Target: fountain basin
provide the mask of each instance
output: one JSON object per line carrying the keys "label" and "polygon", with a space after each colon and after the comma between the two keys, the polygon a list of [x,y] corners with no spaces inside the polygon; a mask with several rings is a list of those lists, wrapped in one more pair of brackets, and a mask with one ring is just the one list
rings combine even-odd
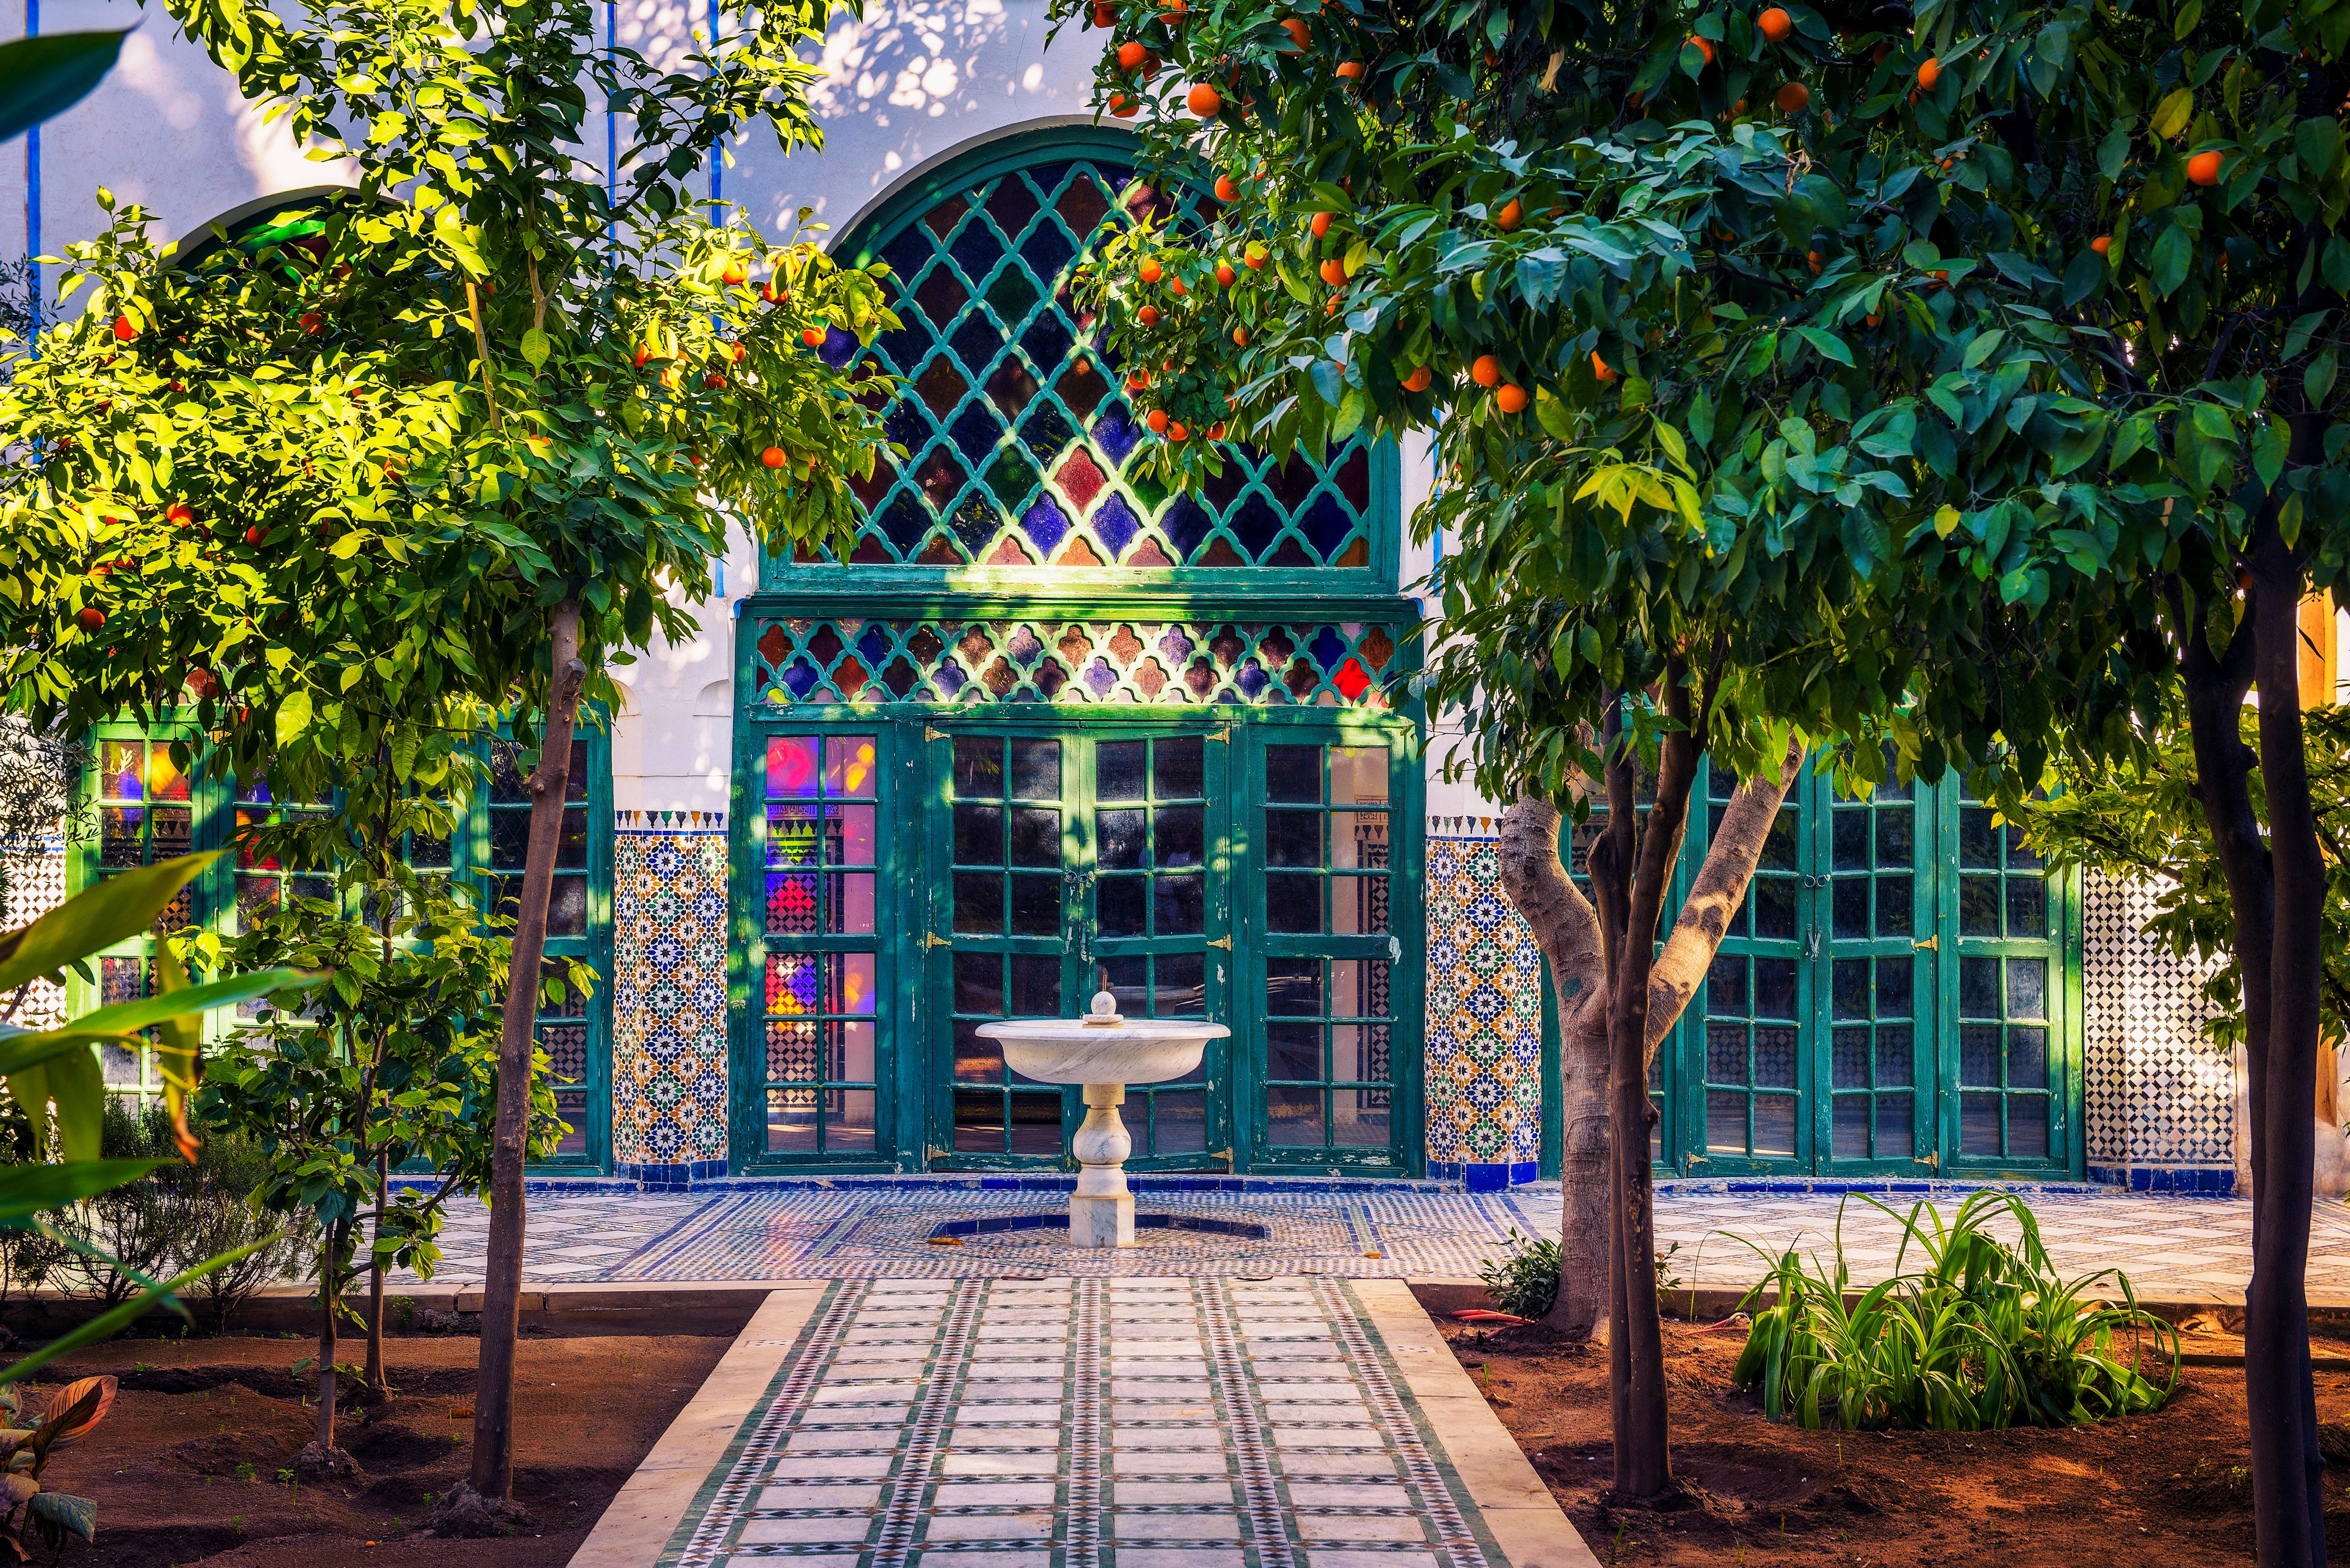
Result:
{"label": "fountain basin", "polygon": [[1068,1215],[1071,1243],[1082,1247],[1130,1247],[1136,1244],[1134,1201],[1123,1168],[1133,1143],[1119,1114],[1127,1085],[1181,1079],[1200,1064],[1207,1042],[1230,1035],[1226,1026],[1190,1020],[1127,1020],[1116,1014],[1114,999],[1106,992],[1096,994],[1090,1018],[1007,1021],[982,1025],[976,1034],[997,1043],[1008,1067],[1033,1081],[1080,1085],[1087,1112],[1070,1145],[1080,1168]]}

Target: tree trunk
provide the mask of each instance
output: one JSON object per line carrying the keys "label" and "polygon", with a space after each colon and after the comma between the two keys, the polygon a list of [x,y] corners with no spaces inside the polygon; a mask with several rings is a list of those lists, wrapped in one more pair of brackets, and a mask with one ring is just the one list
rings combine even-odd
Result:
{"label": "tree trunk", "polygon": [[379,1153],[377,1164],[377,1194],[371,1231],[369,1327],[365,1379],[370,1390],[380,1396],[390,1392],[383,1366],[385,1275],[381,1253],[371,1243],[380,1241],[384,1220],[389,1156]]}
{"label": "tree trunk", "polygon": [[1565,1335],[1587,1337],[1607,1315],[1610,1176],[1608,1165],[1605,996],[1596,916],[1570,882],[1559,849],[1561,813],[1546,802],[1523,796],[1503,813],[1499,850],[1500,881],[1506,896],[1527,921],[1549,969],[1560,1028],[1560,1101],[1563,1108],[1561,1270],[1558,1292],[1544,1322]]}
{"label": "tree trunk", "polygon": [[315,1439],[323,1456],[335,1450],[338,1391],[338,1376],[335,1367],[340,1283],[338,1261],[349,1220],[337,1220],[325,1228],[321,1235],[320,1290],[321,1314],[317,1355],[317,1406]]}
{"label": "tree trunk", "polygon": [[2246,1296],[2246,1386],[2253,1463],[2258,1558],[2263,1568],[2315,1568],[2325,1557],[2323,1475],[2307,1333],[2306,1267],[2312,1216],[2316,1072],[2320,1034],[2323,912],[2326,876],[2312,809],[2299,691],[2299,614],[2303,569],[2272,522],[2256,534],[2251,556],[2260,769],[2266,810],[2273,904],[2268,953],[2239,955],[2247,976],[2256,957],[2267,960],[2267,1019],[2248,1051],[2261,1095],[2254,1106],[2254,1258]]}
{"label": "tree trunk", "polygon": [[550,701],[542,731],[540,763],[528,781],[532,802],[524,883],[515,919],[512,968],[504,1003],[483,1317],[471,1486],[485,1499],[511,1498],[513,1385],[525,1221],[524,1181],[536,1017],[552,879],[567,789],[570,750],[586,670],[579,649],[580,611],[577,601],[567,599],[550,614]]}

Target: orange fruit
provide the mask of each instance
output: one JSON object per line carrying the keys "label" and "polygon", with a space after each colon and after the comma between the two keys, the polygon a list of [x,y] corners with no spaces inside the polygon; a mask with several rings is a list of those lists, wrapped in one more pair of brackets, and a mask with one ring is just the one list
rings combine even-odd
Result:
{"label": "orange fruit", "polygon": [[746,358],[748,352],[747,346],[737,340],[730,346],[729,357],[731,361],[739,364]]}
{"label": "orange fruit", "polygon": [[1236,326],[1232,332],[1232,340],[1237,347],[1247,348],[1252,337],[1245,326]]}
{"label": "orange fruit", "polygon": [[1331,258],[1322,263],[1318,272],[1325,282],[1335,286],[1345,283],[1346,274],[1343,261],[1337,258]]}
{"label": "orange fruit", "polygon": [[1603,383],[1610,383],[1617,379],[1618,372],[1606,363],[1596,349],[1590,354],[1595,375]]}
{"label": "orange fruit", "polygon": [[307,335],[317,335],[322,330],[324,318],[321,313],[314,311],[302,313],[298,319],[300,329]]}
{"label": "orange fruit", "polygon": [[1800,112],[1807,107],[1811,95],[1808,86],[1799,81],[1790,81],[1781,86],[1774,98],[1775,106],[1783,112],[1791,114]]}
{"label": "orange fruit", "polygon": [[739,286],[747,281],[747,269],[741,261],[729,261],[722,272],[722,280],[727,286]]}
{"label": "orange fruit", "polygon": [[1150,430],[1157,433],[1166,433],[1170,421],[1169,414],[1162,409],[1153,409],[1146,415],[1146,423]]}
{"label": "orange fruit", "polygon": [[1220,202],[1230,202],[1239,199],[1239,188],[1228,175],[1219,175],[1214,188],[1217,198]]}
{"label": "orange fruit", "polygon": [[112,327],[113,336],[119,341],[130,341],[136,338],[137,330],[126,315],[118,315],[113,323]]}
{"label": "orange fruit", "polygon": [[1222,441],[1225,437],[1227,427],[1224,421],[1219,421],[1211,426],[1208,431],[1208,439],[1211,441]]}
{"label": "orange fruit", "polygon": [[820,348],[826,340],[826,332],[822,327],[811,327],[803,330],[802,338],[804,345],[811,349]]}
{"label": "orange fruit", "polygon": [[1128,392],[1136,392],[1145,389],[1150,384],[1148,370],[1138,370],[1127,379],[1125,383]]}
{"label": "orange fruit", "polygon": [[1783,8],[1774,6],[1762,12],[1756,18],[1758,29],[1766,40],[1773,44],[1782,43],[1793,33],[1793,22],[1791,15]]}
{"label": "orange fruit", "polygon": [[1525,389],[1513,384],[1503,384],[1495,390],[1495,404],[1503,414],[1514,414],[1523,410],[1531,400]]}
{"label": "orange fruit", "polygon": [[1495,225],[1504,232],[1514,231],[1523,221],[1523,212],[1519,201],[1513,199],[1504,205],[1494,217]]}
{"label": "orange fruit", "polygon": [[1918,66],[1916,75],[1918,85],[1921,90],[1929,92],[1934,90],[1941,73],[1941,67],[1938,57],[1930,57]]}
{"label": "orange fruit", "polygon": [[1113,116],[1118,118],[1132,118],[1138,114],[1140,107],[1139,101],[1121,93],[1113,93],[1108,100],[1108,106]]}
{"label": "orange fruit", "polygon": [[1093,12],[1095,26],[1106,29],[1115,26],[1117,7],[1107,0],[1097,0]]}
{"label": "orange fruit", "polygon": [[1220,286],[1231,287],[1236,281],[1238,275],[1228,262],[1219,261],[1215,269],[1215,276]]}
{"label": "orange fruit", "polygon": [[2091,241],[2090,247],[2093,252],[2102,256],[2109,254],[2112,243],[2111,235],[2098,235]]}
{"label": "orange fruit", "polygon": [[1289,34],[1292,43],[1281,51],[1287,53],[1301,52],[1307,47],[1309,39],[1308,25],[1301,18],[1292,17],[1284,20],[1280,26]]}
{"label": "orange fruit", "polygon": [[782,448],[771,446],[763,451],[761,461],[764,465],[771,470],[783,467],[788,462],[788,456]]}
{"label": "orange fruit", "polygon": [[1160,315],[1154,306],[1144,306],[1138,313],[1138,319],[1140,325],[1147,328],[1156,327]]}
{"label": "orange fruit", "polygon": [[1166,432],[1168,438],[1171,441],[1180,442],[1187,439],[1189,434],[1188,427],[1179,421],[1170,421]]}
{"label": "orange fruit", "polygon": [[1432,382],[1432,372],[1429,367],[1423,365],[1414,369],[1401,384],[1405,389],[1415,392],[1426,390]]}
{"label": "orange fruit", "polygon": [[1222,98],[1215,88],[1206,83],[1198,83],[1190,88],[1186,100],[1187,106],[1192,114],[1202,119],[1213,118],[1222,108]]}
{"label": "orange fruit", "polygon": [[1253,270],[1262,270],[1268,263],[1269,254],[1261,244],[1252,243],[1244,249],[1243,258],[1244,264]]}
{"label": "orange fruit", "polygon": [[93,606],[85,607],[77,613],[76,621],[78,627],[86,632],[95,632],[102,627],[106,618],[102,610]]}
{"label": "orange fruit", "polygon": [[1170,293],[1179,297],[1183,296],[1189,292],[1186,285],[1180,276],[1170,278],[1169,284]]}
{"label": "orange fruit", "polygon": [[1326,212],[1314,213],[1310,225],[1313,235],[1317,238],[1326,237],[1332,223],[1335,214]]}
{"label": "orange fruit", "polygon": [[1501,379],[1501,370],[1496,357],[1488,354],[1478,357],[1471,367],[1471,379],[1479,386],[1489,388],[1498,385]]}
{"label": "orange fruit", "polygon": [[1149,51],[1139,41],[1130,40],[1120,45],[1117,52],[1117,59],[1120,68],[1131,71],[1140,67],[1148,57]]}
{"label": "orange fruit", "polygon": [[172,503],[166,508],[164,515],[166,522],[183,528],[194,526],[195,518],[192,509],[187,503]]}
{"label": "orange fruit", "polygon": [[705,375],[703,384],[706,389],[722,389],[727,385],[726,379],[722,375],[713,371]]}
{"label": "orange fruit", "polygon": [[1692,35],[1687,39],[1687,44],[1694,46],[1699,49],[1706,64],[1711,65],[1714,59],[1714,52],[1711,42],[1702,36]]}
{"label": "orange fruit", "polygon": [[1161,21],[1171,26],[1186,19],[1188,9],[1187,0],[1163,0],[1161,7]]}
{"label": "orange fruit", "polygon": [[1365,73],[1365,65],[1359,61],[1347,61],[1340,64],[1336,68],[1336,73],[1341,78],[1354,80],[1361,78]]}
{"label": "orange fruit", "polygon": [[2224,158],[2220,151],[2207,151],[2194,155],[2189,160],[2188,170],[2189,177],[2193,183],[2203,186],[2215,185],[2219,181]]}
{"label": "orange fruit", "polygon": [[1873,328],[1878,326],[1882,319],[1880,315],[1872,313],[1865,317],[1865,322],[1867,327]]}
{"label": "orange fruit", "polygon": [[1807,251],[1806,262],[1810,271],[1814,275],[1820,274],[1823,268],[1824,259],[1821,253],[1816,250]]}
{"label": "orange fruit", "polygon": [[1156,258],[1147,258],[1140,265],[1139,272],[1141,281],[1148,286],[1158,283],[1163,275],[1163,267]]}

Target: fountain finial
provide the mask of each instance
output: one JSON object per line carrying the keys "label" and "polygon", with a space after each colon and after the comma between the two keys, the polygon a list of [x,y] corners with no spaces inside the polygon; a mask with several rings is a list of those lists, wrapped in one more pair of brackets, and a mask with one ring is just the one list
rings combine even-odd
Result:
{"label": "fountain finial", "polygon": [[1117,1002],[1112,992],[1106,986],[1095,993],[1091,1000],[1089,1015],[1084,1022],[1087,1027],[1117,1027],[1125,1022],[1117,1011]]}

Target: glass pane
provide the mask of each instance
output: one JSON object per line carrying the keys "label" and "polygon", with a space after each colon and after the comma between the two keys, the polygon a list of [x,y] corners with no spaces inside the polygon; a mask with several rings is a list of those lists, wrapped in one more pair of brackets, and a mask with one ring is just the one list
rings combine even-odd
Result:
{"label": "glass pane", "polygon": [[767,880],[765,922],[766,932],[775,935],[813,935],[818,930],[816,876],[809,872],[770,872]]}
{"label": "glass pane", "polygon": [[767,1150],[772,1153],[815,1153],[818,1147],[817,1116],[817,1095],[814,1090],[770,1088],[767,1092]]}
{"label": "glass pane", "polygon": [[1797,886],[1792,879],[1773,878],[1757,878],[1752,888],[1752,935],[1760,939],[1791,940],[1795,937],[1797,927]]}
{"label": "glass pane", "polygon": [[1003,929],[1004,911],[1003,878],[994,874],[956,873],[952,877],[953,930],[959,934],[1001,934]]}
{"label": "glass pane", "polygon": [[1833,885],[1833,935],[1839,939],[1866,939],[1871,935],[1869,913],[1869,878],[1851,877],[1835,880]]}
{"label": "glass pane", "polygon": [[155,801],[186,802],[191,798],[191,779],[172,762],[170,743],[150,742],[147,767],[147,798]]}
{"label": "glass pane", "polygon": [[2000,1002],[2000,961],[1995,958],[1965,957],[1960,960],[1960,1010],[1964,1016],[1995,1018],[2002,1016]]}
{"label": "glass pane", "polygon": [[1384,748],[1353,747],[1335,747],[1330,749],[1330,805],[1385,803],[1388,800],[1389,753]]}
{"label": "glass pane", "polygon": [[995,738],[963,736],[955,738],[952,748],[953,789],[956,795],[964,798],[987,798],[1003,796],[1003,742]]}
{"label": "glass pane", "polygon": [[1096,917],[1102,937],[1138,937],[1147,935],[1147,877],[1104,877],[1096,883]]}
{"label": "glass pane", "polygon": [[878,771],[876,740],[873,736],[829,736],[824,742],[825,770],[823,779],[824,794],[830,798],[870,798],[875,794]]}
{"label": "glass pane", "polygon": [[2002,934],[2001,909],[2001,878],[1994,876],[1971,876],[1960,877],[1959,915],[1961,936],[1996,937]]}
{"label": "glass pane", "polygon": [[1151,1124],[1150,1154],[1199,1153],[1206,1148],[1205,1116],[1205,1096],[1201,1093],[1157,1091],[1150,1096]]}
{"label": "glass pane", "polygon": [[1746,1110],[1748,1096],[1741,1093],[1712,1091],[1707,1094],[1707,1148],[1709,1153],[1743,1155],[1747,1152]]}
{"label": "glass pane", "polygon": [[142,864],[145,807],[109,807],[101,809],[100,865],[104,867],[134,867]]}
{"label": "glass pane", "polygon": [[1021,805],[1013,809],[1011,815],[1010,863],[1014,867],[1058,868],[1063,856],[1061,816],[1057,810]]}
{"label": "glass pane", "polygon": [[[1006,1095],[1010,1118],[1008,1132],[1009,1153],[1048,1158],[1059,1155],[1063,1147],[1063,1098],[1057,1089],[1046,1094],[1029,1093]],[[1012,1075],[1013,1082],[1019,1082],[1018,1075]]]}
{"label": "glass pane", "polygon": [[2049,1153],[2049,1099],[2039,1096],[2015,1096],[2007,1101],[2008,1155],[2016,1158],[2045,1158]]}
{"label": "glass pane", "polygon": [[1371,1089],[1337,1089],[1331,1092],[1331,1129],[1334,1147],[1385,1147],[1389,1141],[1389,1109],[1390,1091]]}
{"label": "glass pane", "polygon": [[2047,960],[2035,958],[2015,958],[2005,960],[2007,1017],[2018,1019],[2039,1019],[2047,1017]]}
{"label": "glass pane", "polygon": [[585,937],[588,929],[588,892],[587,877],[577,875],[564,875],[556,877],[551,890],[546,930],[550,937]]}
{"label": "glass pane", "polygon": [[1914,1083],[1913,1032],[1910,1025],[1880,1025],[1876,1032],[1875,1054],[1875,1082],[1877,1087],[1909,1086]]}
{"label": "glass pane", "polygon": [[1015,797],[1033,800],[1057,800],[1061,794],[1061,744],[1057,740],[1014,738],[1011,742],[1011,792]]}
{"label": "glass pane", "polygon": [[1841,1159],[1866,1158],[1870,1155],[1869,1141],[1871,1113],[1871,1096],[1865,1095],[1843,1095],[1835,1096],[1833,1124],[1833,1156]]}
{"label": "glass pane", "polygon": [[953,859],[957,864],[1001,866],[1003,862],[1004,838],[1003,807],[996,805],[957,804],[953,808]]}
{"label": "glass pane", "polygon": [[1270,1080],[1319,1080],[1323,1078],[1323,1028],[1317,1023],[1275,1023],[1266,1024],[1266,1077]]}
{"label": "glass pane", "polygon": [[1797,964],[1794,960],[1759,958],[1753,961],[1755,991],[1754,1015],[1758,1017],[1792,1018],[1796,1017]]}
{"label": "glass pane", "polygon": [[1960,1084],[1970,1086],[1998,1087],[2001,1083],[2000,1039],[2001,1030],[1997,1025],[1970,1024],[1961,1026],[1960,1060]]}
{"label": "glass pane", "polygon": [[151,808],[151,858],[155,862],[189,854],[192,845],[192,816],[190,808],[183,806],[157,806]]}
{"label": "glass pane", "polygon": [[1796,1085],[1796,1054],[1798,1031],[1793,1027],[1776,1026],[1757,1026],[1753,1032],[1754,1084],[1759,1087],[1791,1088]]}
{"label": "glass pane", "polygon": [[1159,800],[1198,798],[1204,794],[1204,740],[1195,736],[1163,740],[1153,742],[1153,793]]}
{"label": "glass pane", "polygon": [[1791,1095],[1759,1095],[1753,1097],[1753,1132],[1752,1153],[1755,1158],[1792,1158],[1795,1153],[1797,1099]]}
{"label": "glass pane", "polygon": [[1876,934],[1885,937],[1907,937],[1912,934],[1915,896],[1914,879],[1907,875],[1876,877]]}
{"label": "glass pane", "polygon": [[1905,867],[1913,865],[1914,846],[1913,812],[1906,809],[1881,809],[1874,813],[1877,838],[1877,865],[1881,867]]}
{"label": "glass pane", "polygon": [[870,1090],[835,1090],[825,1096],[824,1142],[827,1151],[840,1153],[868,1152],[875,1147],[875,1093]]}
{"label": "glass pane", "polygon": [[1266,961],[1267,979],[1267,1012],[1276,1016],[1318,1016],[1324,1013],[1322,983],[1323,960],[1309,958],[1270,958]]}
{"label": "glass pane", "polygon": [[1329,1009],[1331,1016],[1384,1018],[1390,1015],[1389,966],[1387,961],[1333,960],[1331,963]]}
{"label": "glass pane", "polygon": [[1001,1016],[1004,1013],[1003,957],[994,952],[957,951],[951,954],[951,1009],[954,1012]]}
{"label": "glass pane", "polygon": [[1270,745],[1265,748],[1265,798],[1272,802],[1321,804],[1321,751],[1320,747]]}
{"label": "glass pane", "polygon": [[2041,1026],[2015,1026],[2009,1029],[2007,1038],[2008,1065],[2008,1086],[2012,1089],[2050,1089],[2047,1030]]}
{"label": "glass pane", "polygon": [[1011,884],[1011,934],[1017,936],[1052,936],[1059,934],[1061,924],[1061,879],[1055,875],[1016,875],[1008,878]]}
{"label": "glass pane", "polygon": [[1707,980],[1706,1006],[1708,1012],[1743,1016],[1747,1011],[1747,960],[1734,955],[1717,955],[1709,968]]}
{"label": "glass pane", "polygon": [[1149,811],[1141,808],[1102,809],[1096,813],[1097,866],[1104,870],[1135,870],[1147,867]]}
{"label": "glass pane", "polygon": [[1388,885],[1386,877],[1341,876],[1330,878],[1331,918],[1329,929],[1335,934],[1383,935],[1388,931]]}
{"label": "glass pane", "polygon": [[1204,806],[1165,806],[1157,813],[1154,862],[1160,868],[1179,868],[1199,867],[1204,865]]}
{"label": "glass pane", "polygon": [[1057,1017],[1063,1015],[1061,961],[1056,955],[1013,955],[1009,961],[1012,1015],[1021,1017]]}
{"label": "glass pane", "polygon": [[1869,1017],[1870,1012],[1871,961],[1865,959],[1838,959],[1833,964],[1833,1015],[1839,1019]]}
{"label": "glass pane", "polygon": [[2044,939],[2048,933],[2047,901],[2045,882],[2040,876],[2011,876],[2005,878],[2007,932],[2010,937]]}
{"label": "glass pane", "polygon": [[1271,874],[1264,877],[1265,900],[1268,929],[1273,932],[1288,934],[1318,933],[1323,929],[1321,901],[1321,878],[1313,875]]}
{"label": "glass pane", "polygon": [[1707,1030],[1707,1082],[1718,1084],[1743,1085],[1749,1083],[1746,1026],[1742,1024],[1711,1023]]}
{"label": "glass pane", "polygon": [[1968,1155],[1997,1157],[2002,1153],[2001,1132],[2001,1106],[2003,1096],[1996,1095],[1970,1094],[1961,1096],[1961,1152]]}
{"label": "glass pane", "polygon": [[818,774],[818,742],[814,736],[775,736],[767,741],[766,787],[769,799],[812,798],[817,794]]}
{"label": "glass pane", "polygon": [[1146,798],[1146,741],[1098,742],[1096,747],[1096,798],[1105,801],[1138,801]]}
{"label": "glass pane", "polygon": [[1834,869],[1851,870],[1869,868],[1869,837],[1870,814],[1866,808],[1839,808],[1834,813],[1832,826]]}
{"label": "glass pane", "polygon": [[953,1076],[957,1082],[999,1084],[1003,1080],[1004,1070],[1000,1047],[994,1041],[976,1035],[976,1024],[959,1022],[954,1028],[954,1057]]}
{"label": "glass pane", "polygon": [[1154,933],[1159,936],[1196,935],[1204,933],[1204,879],[1200,875],[1184,876],[1161,876],[1154,878]]}
{"label": "glass pane", "polygon": [[1916,961],[1907,957],[1888,958],[1877,959],[1875,966],[1876,991],[1875,1015],[1880,1018],[1908,1016],[1910,1012]]}
{"label": "glass pane", "polygon": [[1876,1096],[1876,1154],[1878,1158],[1915,1158],[1914,1096],[1906,1094]]}
{"label": "glass pane", "polygon": [[1324,1091],[1317,1088],[1274,1085],[1266,1090],[1271,1142],[1281,1147],[1326,1147],[1323,1110]]}
{"label": "glass pane", "polygon": [[954,1096],[954,1147],[957,1152],[1003,1153],[1007,1142],[1003,1095],[997,1091],[958,1090]]}
{"label": "glass pane", "polygon": [[824,843],[824,855],[827,864],[862,867],[877,865],[876,809],[873,805],[827,805],[827,822]]}
{"label": "glass pane", "polygon": [[1386,869],[1388,865],[1388,818],[1382,813],[1335,813],[1330,815],[1329,842],[1332,866],[1348,869]]}
{"label": "glass pane", "polygon": [[1266,865],[1287,867],[1320,867],[1323,863],[1322,830],[1325,817],[1319,813],[1267,810],[1264,814]]}
{"label": "glass pane", "polygon": [[489,865],[493,870],[519,871],[524,869],[526,862],[529,815],[525,810],[494,811],[490,815],[491,857]]}
{"label": "glass pane", "polygon": [[1997,869],[2000,865],[1998,834],[1991,822],[1992,813],[1988,807],[1964,806],[1960,811],[1960,863],[1962,867],[1976,869]]}
{"label": "glass pane", "polygon": [[1156,991],[1151,1014],[1159,1017],[1197,1017],[1205,1015],[1204,979],[1205,973],[1204,954],[1162,954],[1154,959]]}
{"label": "glass pane", "polygon": [[556,861],[558,869],[587,869],[588,862],[588,833],[586,811],[579,809],[567,809],[563,812]]}
{"label": "glass pane", "polygon": [[98,789],[102,799],[139,801],[145,799],[143,743],[138,742],[109,741],[102,743]]}
{"label": "glass pane", "polygon": [[1869,1086],[1870,1032],[1866,1026],[1839,1028],[1833,1033],[1833,1086],[1839,1089],[1865,1088]]}

